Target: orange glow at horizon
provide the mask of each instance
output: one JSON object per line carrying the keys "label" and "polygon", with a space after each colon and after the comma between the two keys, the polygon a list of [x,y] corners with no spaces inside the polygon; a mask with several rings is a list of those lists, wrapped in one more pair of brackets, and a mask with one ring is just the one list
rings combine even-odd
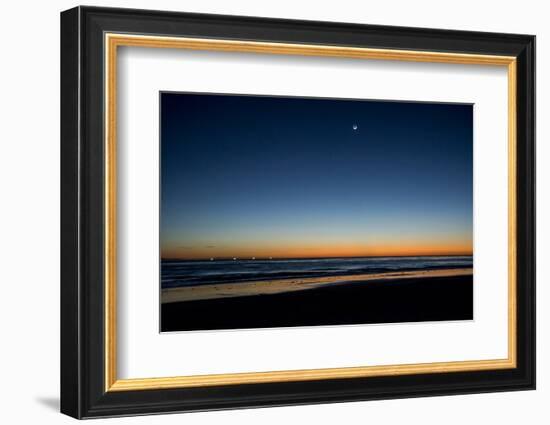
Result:
{"label": "orange glow at horizon", "polygon": [[367,244],[336,244],[332,243],[315,245],[295,245],[289,246],[277,245],[256,247],[226,246],[213,248],[208,246],[194,248],[184,247],[168,247],[162,250],[162,259],[188,259],[193,260],[197,259],[218,258],[313,258],[348,257],[389,256],[418,256],[441,255],[473,255],[473,247],[471,242],[441,243],[417,243],[379,244],[375,245]]}

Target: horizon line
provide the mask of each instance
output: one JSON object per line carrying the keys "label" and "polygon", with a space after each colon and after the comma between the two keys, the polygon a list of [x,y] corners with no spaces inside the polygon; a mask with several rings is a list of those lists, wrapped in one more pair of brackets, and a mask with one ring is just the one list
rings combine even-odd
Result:
{"label": "horizon line", "polygon": [[298,257],[279,257],[271,256],[249,257],[250,256],[243,257],[233,256],[193,258],[177,257],[160,257],[161,261],[208,261],[223,260],[246,261],[273,260],[296,260],[319,259],[338,259],[371,258],[379,258],[390,257],[394,258],[407,257],[445,257],[468,256],[473,256],[473,252],[467,253],[460,252],[462,253],[438,254],[420,254],[416,255],[412,254],[390,255],[369,255],[347,256],[320,256]]}

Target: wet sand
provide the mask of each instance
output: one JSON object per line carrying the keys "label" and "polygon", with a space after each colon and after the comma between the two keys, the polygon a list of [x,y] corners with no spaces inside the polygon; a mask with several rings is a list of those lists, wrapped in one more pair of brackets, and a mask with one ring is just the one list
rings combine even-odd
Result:
{"label": "wet sand", "polygon": [[164,289],[161,294],[161,302],[164,304],[177,302],[248,296],[267,295],[272,295],[280,293],[315,289],[329,285],[343,284],[353,282],[367,282],[377,280],[388,280],[436,277],[465,276],[472,274],[472,268],[462,268],[460,269],[447,269],[412,271],[390,272],[354,275],[344,275],[321,277],[283,279],[217,284]]}
{"label": "wet sand", "polygon": [[[230,295],[182,301],[171,301],[163,304],[161,310],[161,331],[170,331],[261,328],[304,326],[382,323],[461,320],[473,320],[473,277],[471,269],[454,270],[446,274],[441,270],[416,275],[400,273],[393,276],[352,276],[346,276],[344,280],[331,280],[316,285],[308,279],[291,279],[294,283],[286,282],[284,292],[275,291],[281,283],[273,283],[273,292],[252,296],[246,286],[255,282],[242,283],[227,291]],[[307,290],[293,289],[305,285]]]}

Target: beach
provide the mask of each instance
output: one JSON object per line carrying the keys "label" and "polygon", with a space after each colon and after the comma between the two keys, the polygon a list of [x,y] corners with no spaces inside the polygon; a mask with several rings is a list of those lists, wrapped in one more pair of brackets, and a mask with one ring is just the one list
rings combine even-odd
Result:
{"label": "beach", "polygon": [[424,278],[463,276],[472,275],[473,270],[469,268],[454,269],[420,270],[376,273],[353,275],[342,275],[319,277],[283,279],[241,282],[230,282],[226,283],[184,287],[163,289],[161,293],[161,303],[165,304],[178,302],[214,299],[264,295],[272,295],[281,293],[316,289],[332,285],[348,284],[352,282],[389,281]]}
{"label": "beach", "polygon": [[473,279],[472,268],[452,268],[446,269],[405,271],[303,278],[278,279],[171,288],[162,289],[161,330],[167,331],[260,328],[298,326],[357,324],[456,320],[473,320]]}

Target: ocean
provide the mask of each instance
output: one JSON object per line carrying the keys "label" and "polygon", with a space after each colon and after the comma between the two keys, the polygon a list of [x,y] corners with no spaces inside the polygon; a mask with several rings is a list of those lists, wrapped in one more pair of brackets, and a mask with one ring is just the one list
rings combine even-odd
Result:
{"label": "ocean", "polygon": [[190,286],[278,279],[293,278],[318,277],[404,271],[462,268],[468,268],[473,266],[473,256],[420,256],[418,257],[376,257],[354,258],[300,259],[261,259],[255,260],[249,259],[200,261],[194,260],[161,260],[161,284],[163,289]]}

